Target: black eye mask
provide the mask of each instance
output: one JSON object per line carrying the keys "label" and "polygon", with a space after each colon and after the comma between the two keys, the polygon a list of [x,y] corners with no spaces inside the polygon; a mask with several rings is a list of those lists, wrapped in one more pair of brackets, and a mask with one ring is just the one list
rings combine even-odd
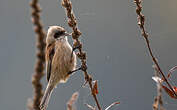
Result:
{"label": "black eye mask", "polygon": [[62,31],[59,31],[54,34],[54,38],[58,38],[64,34],[66,32]]}

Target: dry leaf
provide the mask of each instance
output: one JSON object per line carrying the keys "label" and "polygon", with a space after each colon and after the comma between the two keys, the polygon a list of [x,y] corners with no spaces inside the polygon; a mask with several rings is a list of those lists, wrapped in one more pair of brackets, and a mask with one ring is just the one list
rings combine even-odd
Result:
{"label": "dry leaf", "polygon": [[[162,86],[165,91],[171,98],[176,99],[177,99],[177,97],[174,96],[176,95],[172,92],[174,91],[172,91],[168,88],[166,86],[162,85]],[[176,92],[176,91],[175,90],[175,92]]]}
{"label": "dry leaf", "polygon": [[92,92],[95,94],[96,94],[100,93],[98,91],[98,81],[96,81],[98,80],[94,81],[93,90]]}
{"label": "dry leaf", "polygon": [[173,88],[176,93],[177,93],[177,87],[175,85]]}

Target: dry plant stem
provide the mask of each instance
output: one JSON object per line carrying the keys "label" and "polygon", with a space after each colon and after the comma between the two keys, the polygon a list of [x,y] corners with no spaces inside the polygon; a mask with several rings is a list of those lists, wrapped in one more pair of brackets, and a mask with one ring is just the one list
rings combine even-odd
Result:
{"label": "dry plant stem", "polygon": [[73,93],[73,94],[67,103],[67,110],[76,110],[76,108],[75,103],[76,103],[79,96],[79,94],[80,93],[77,92]]}
{"label": "dry plant stem", "polygon": [[141,30],[142,34],[142,35],[144,38],[146,42],[148,49],[149,52],[151,57],[152,57],[152,59],[154,63],[157,67],[159,71],[159,72],[162,76],[164,80],[167,84],[171,90],[175,95],[177,98],[177,95],[168,81],[161,69],[157,61],[152,52],[152,49],[151,49],[148,37],[148,35],[145,30],[144,24],[145,22],[145,18],[143,14],[141,13],[142,9],[141,0],[134,0],[135,5],[136,3],[137,9],[136,7],[136,12],[138,16],[138,24]]}
{"label": "dry plant stem", "polygon": [[[165,110],[163,107],[162,93],[162,81],[158,80],[157,81],[156,83],[157,87],[157,95],[154,100],[153,108],[154,110],[158,110],[160,106],[160,110]],[[153,67],[155,71],[154,74],[155,72],[155,77],[158,78],[159,78],[159,74],[160,76],[159,71],[159,70],[155,64]]]}
{"label": "dry plant stem", "polygon": [[34,110],[40,110],[39,105],[40,105],[40,101],[42,97],[43,94],[42,89],[42,84],[40,83],[40,79],[43,77],[44,73],[43,74],[44,69],[45,59],[45,44],[44,40],[45,34],[43,30],[43,27],[40,21],[40,16],[39,11],[40,13],[40,8],[38,2],[38,0],[32,0],[32,3],[31,1],[30,5],[32,9],[32,15],[31,13],[32,18],[32,22],[34,25],[34,30],[36,34],[37,40],[37,45],[36,43],[37,50],[37,54],[36,52],[37,59],[35,67],[35,73],[32,78],[32,82],[34,90],[33,102],[32,106]]}
{"label": "dry plant stem", "polygon": [[72,37],[74,40],[74,46],[78,46],[79,48],[78,47],[79,53],[77,55],[80,60],[81,60],[82,66],[81,64],[82,70],[84,73],[86,82],[88,82],[91,90],[92,95],[96,103],[99,110],[101,110],[101,107],[99,103],[96,95],[93,91],[92,81],[92,77],[88,74],[87,70],[86,59],[86,53],[82,51],[82,45],[79,39],[78,38],[80,37],[81,33],[77,27],[77,22],[74,14],[72,10],[72,5],[70,0],[62,0],[62,5],[66,10],[66,14],[68,18],[68,24],[72,29],[73,30]]}
{"label": "dry plant stem", "polygon": [[112,107],[118,104],[120,104],[120,102],[115,102],[113,103],[106,108],[105,110],[108,110]]}
{"label": "dry plant stem", "polygon": [[84,104],[91,110],[96,110],[96,107],[94,107],[86,103]]}

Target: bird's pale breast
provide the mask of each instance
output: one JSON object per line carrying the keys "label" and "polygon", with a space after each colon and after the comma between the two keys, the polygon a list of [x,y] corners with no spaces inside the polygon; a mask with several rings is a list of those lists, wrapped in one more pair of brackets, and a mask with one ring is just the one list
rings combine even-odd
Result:
{"label": "bird's pale breast", "polygon": [[66,82],[69,76],[68,73],[69,72],[75,69],[76,65],[76,56],[74,52],[73,55],[72,60],[71,62],[71,57],[72,49],[69,43],[66,40],[65,42],[57,41],[55,45],[55,52],[52,62],[51,78],[53,83],[57,84],[59,82],[64,82],[62,83]]}

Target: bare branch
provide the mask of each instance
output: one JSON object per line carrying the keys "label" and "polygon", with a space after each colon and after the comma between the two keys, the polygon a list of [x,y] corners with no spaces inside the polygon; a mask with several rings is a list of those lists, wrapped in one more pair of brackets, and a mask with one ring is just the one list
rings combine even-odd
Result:
{"label": "bare branch", "polygon": [[106,108],[105,110],[108,110],[112,107],[118,104],[120,104],[120,102],[115,102],[113,103]]}
{"label": "bare branch", "polygon": [[84,104],[91,110],[96,110],[96,108],[86,103]]}
{"label": "bare branch", "polygon": [[177,98],[177,95],[173,89],[171,85],[168,81],[161,69],[157,61],[152,52],[152,49],[151,49],[148,37],[149,37],[146,31],[144,26],[145,22],[145,16],[141,13],[142,9],[141,0],[134,0],[135,5],[136,3],[137,9],[136,7],[136,12],[138,16],[137,19],[138,17],[138,24],[142,33],[142,35],[144,38],[145,39],[148,50],[152,59],[152,60],[156,66],[159,72],[162,76],[164,80],[167,84],[171,90],[175,95]]}
{"label": "bare branch", "polygon": [[157,88],[157,95],[154,100],[153,107],[154,110],[158,110],[160,106],[160,110],[165,110],[163,107],[162,92],[162,84],[163,80],[162,82],[161,78],[159,78],[159,70],[158,69],[154,64],[153,67],[155,71],[154,74],[155,72],[155,76],[151,78],[156,82]]}

